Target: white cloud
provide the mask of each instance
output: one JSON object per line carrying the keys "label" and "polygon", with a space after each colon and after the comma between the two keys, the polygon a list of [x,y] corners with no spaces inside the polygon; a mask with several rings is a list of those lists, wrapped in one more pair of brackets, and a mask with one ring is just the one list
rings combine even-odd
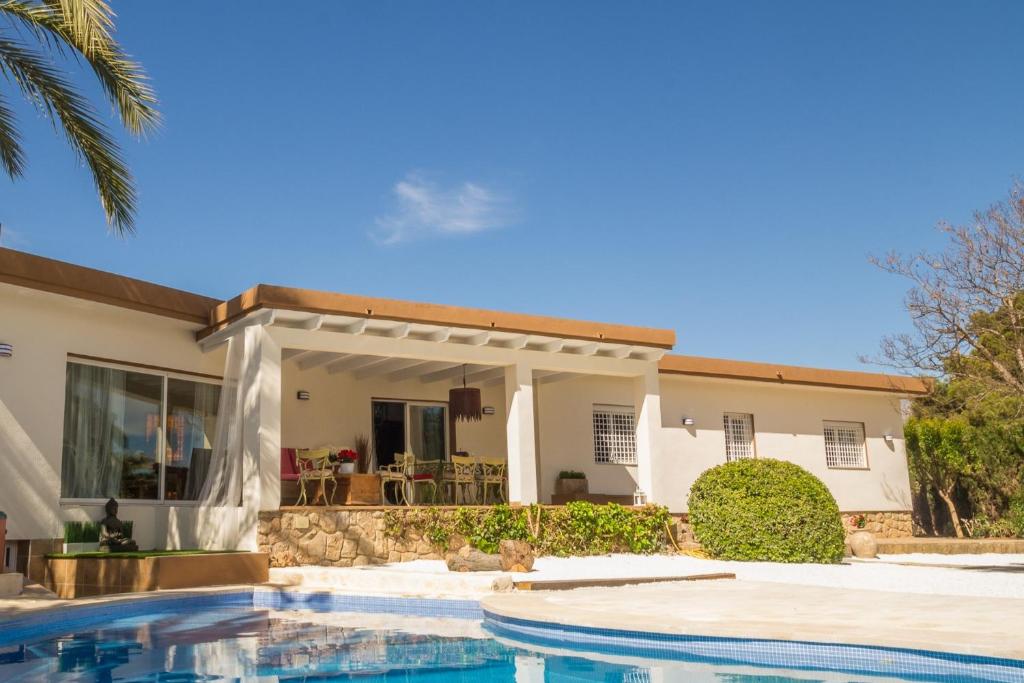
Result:
{"label": "white cloud", "polygon": [[416,173],[411,173],[392,187],[397,206],[390,214],[376,218],[375,237],[385,244],[393,244],[424,236],[445,235],[468,235],[507,225],[511,219],[511,207],[508,198],[498,192],[479,183],[467,181],[450,188],[442,187]]}

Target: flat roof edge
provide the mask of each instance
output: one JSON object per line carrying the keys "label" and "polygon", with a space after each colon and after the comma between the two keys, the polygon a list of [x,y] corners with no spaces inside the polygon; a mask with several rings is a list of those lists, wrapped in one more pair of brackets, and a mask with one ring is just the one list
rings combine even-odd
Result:
{"label": "flat roof edge", "polygon": [[659,373],[726,379],[766,382],[780,384],[828,387],[844,389],[873,391],[912,395],[923,395],[930,391],[931,381],[927,378],[815,368],[704,357],[668,354],[659,361]]}
{"label": "flat roof edge", "polygon": [[260,284],[227,301],[219,303],[210,310],[209,326],[196,336],[201,339],[246,314],[261,309],[280,309],[320,314],[382,319],[404,322],[490,330],[670,349],[675,345],[675,334],[672,330],[568,319],[529,314],[512,313],[439,304],[424,303]]}
{"label": "flat roof edge", "polygon": [[112,273],[5,248],[0,247],[0,282],[8,284],[182,320],[204,325],[208,319],[208,311],[218,303],[216,299]]}

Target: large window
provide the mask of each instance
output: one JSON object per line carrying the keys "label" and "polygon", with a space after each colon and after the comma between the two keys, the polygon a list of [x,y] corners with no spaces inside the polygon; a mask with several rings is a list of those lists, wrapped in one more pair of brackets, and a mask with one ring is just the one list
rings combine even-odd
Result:
{"label": "large window", "polygon": [[636,465],[636,444],[635,413],[633,407],[594,405],[593,410],[594,462]]}
{"label": "large window", "polygon": [[147,371],[69,362],[66,371],[66,390],[61,481],[62,497],[68,499],[105,499],[111,497],[130,500],[197,500],[208,470],[220,391],[219,385]]}
{"label": "large window", "polygon": [[753,458],[755,453],[754,446],[753,415],[742,413],[724,413],[724,428],[726,457],[727,461]]}
{"label": "large window", "polygon": [[867,460],[864,428],[863,423],[828,421],[824,423],[824,436],[827,466],[831,468],[868,468]]}

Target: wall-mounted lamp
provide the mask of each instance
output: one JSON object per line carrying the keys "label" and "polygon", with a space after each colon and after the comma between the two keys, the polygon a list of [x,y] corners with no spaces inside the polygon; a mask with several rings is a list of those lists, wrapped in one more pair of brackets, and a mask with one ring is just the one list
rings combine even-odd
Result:
{"label": "wall-mounted lamp", "polygon": [[633,494],[633,502],[634,506],[642,506],[647,504],[647,494],[638,487]]}
{"label": "wall-mounted lamp", "polygon": [[492,406],[484,406],[482,409],[482,414],[487,415],[494,415],[496,411],[494,407]]}
{"label": "wall-mounted lamp", "polygon": [[694,418],[690,417],[683,417],[681,421],[683,426],[692,426],[696,423],[695,422]]}
{"label": "wall-mounted lamp", "polygon": [[298,391],[296,396],[298,400],[310,400],[310,392],[303,390]]}
{"label": "wall-mounted lamp", "polygon": [[890,433],[886,433],[883,438],[886,443],[890,443],[890,444],[894,442],[894,435]]}
{"label": "wall-mounted lamp", "polygon": [[9,343],[0,343],[0,357],[13,357],[13,345]]}

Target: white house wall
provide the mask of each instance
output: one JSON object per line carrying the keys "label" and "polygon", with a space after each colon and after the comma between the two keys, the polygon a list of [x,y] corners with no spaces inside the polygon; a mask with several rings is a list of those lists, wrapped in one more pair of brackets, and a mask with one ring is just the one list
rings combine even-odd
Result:
{"label": "white house wall", "polygon": [[[663,487],[660,502],[674,511],[684,512],[690,487],[703,470],[725,461],[724,411],[753,414],[756,456],[792,460],[821,478],[834,494],[842,511],[904,511],[912,508],[906,464],[899,398],[883,393],[663,375],[661,379],[662,424],[653,478]],[[593,462],[592,412],[594,404],[633,406],[633,386],[630,380],[610,377],[584,376],[576,379],[538,386],[541,501],[550,500],[559,470],[578,470],[587,473],[591,493],[631,496],[636,488],[636,467]],[[864,470],[830,469],[825,464],[823,424],[826,419],[864,423],[869,468]],[[684,416],[695,419],[692,428],[681,425]],[[894,436],[892,444],[884,440],[886,433]]]}
{"label": "white house wall", "polygon": [[[203,354],[194,339],[195,325],[172,319],[0,283],[0,341],[14,344],[13,358],[0,358],[0,498],[0,508],[8,513],[8,535],[10,539],[55,538],[62,536],[63,521],[102,518],[102,505],[60,504],[60,477],[67,354],[72,353],[213,375],[223,373],[224,355],[222,350]],[[195,547],[200,539],[195,538],[197,507],[122,501],[119,517],[134,521],[134,535],[141,547]],[[230,529],[232,524],[220,524],[221,529]]]}

